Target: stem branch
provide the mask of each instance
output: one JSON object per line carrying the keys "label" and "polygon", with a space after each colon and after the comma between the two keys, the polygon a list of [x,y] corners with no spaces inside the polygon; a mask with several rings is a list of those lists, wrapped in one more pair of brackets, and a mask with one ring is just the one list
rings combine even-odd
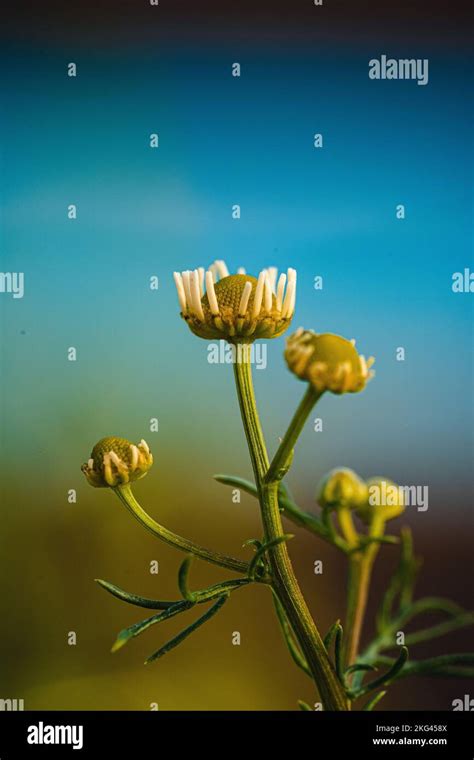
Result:
{"label": "stem branch", "polygon": [[266,475],[267,481],[280,480],[290,466],[293,449],[299,436],[310,413],[324,391],[320,393],[315,390],[310,383],[296,411],[273,459]]}
{"label": "stem branch", "polygon": [[200,546],[191,541],[176,534],[170,531],[156,521],[143,509],[135,498],[129,484],[118,486],[113,490],[130,513],[148,530],[166,543],[182,551],[190,553],[206,561],[240,573],[247,574],[248,570],[248,563],[226,555],[221,554]]}

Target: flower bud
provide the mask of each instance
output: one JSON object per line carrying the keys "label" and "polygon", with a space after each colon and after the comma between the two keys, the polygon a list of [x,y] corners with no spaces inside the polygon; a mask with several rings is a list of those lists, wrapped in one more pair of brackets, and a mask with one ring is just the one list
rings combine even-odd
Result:
{"label": "flower bud", "polygon": [[357,514],[367,525],[371,524],[376,517],[384,521],[384,522],[395,518],[403,513],[406,506],[403,491],[394,482],[382,477],[373,477],[367,481],[368,496],[366,501],[357,508]]}
{"label": "flower bud", "polygon": [[338,468],[332,470],[324,476],[319,485],[317,499],[321,506],[329,508],[347,507],[351,509],[355,509],[366,502],[368,497],[368,492],[367,485],[355,472],[348,468]]}
{"label": "flower bud", "polygon": [[94,447],[88,462],[83,464],[81,469],[91,486],[98,487],[116,487],[139,479],[145,476],[153,463],[153,457],[146,442],[142,439],[137,446],[122,438],[111,436],[101,439]]}
{"label": "flower bud", "polygon": [[327,390],[337,394],[361,391],[374,373],[370,369],[374,361],[373,356],[366,361],[363,355],[359,355],[355,347],[355,341],[350,341],[333,334],[319,334],[300,328],[288,338],[285,353],[285,357],[289,369],[301,379],[310,382],[315,389],[320,393]]}

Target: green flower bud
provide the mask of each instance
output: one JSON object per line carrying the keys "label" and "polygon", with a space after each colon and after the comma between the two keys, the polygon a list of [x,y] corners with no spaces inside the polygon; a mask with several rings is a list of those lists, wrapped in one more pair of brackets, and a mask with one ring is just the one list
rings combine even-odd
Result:
{"label": "green flower bud", "polygon": [[336,509],[339,507],[347,507],[351,509],[355,509],[365,503],[368,497],[368,491],[367,486],[363,480],[352,470],[348,468],[336,468],[327,473],[321,481],[318,487],[318,492],[317,499],[321,506],[327,508]]}
{"label": "green flower bud", "polygon": [[145,476],[153,463],[153,457],[146,442],[142,439],[137,446],[122,438],[112,436],[101,439],[94,447],[88,462],[83,464],[81,469],[91,486],[98,487],[116,487],[139,479]]}
{"label": "green flower bud", "polygon": [[333,334],[319,334],[299,328],[296,332],[288,338],[285,353],[285,357],[289,369],[301,379],[311,383],[316,390],[320,393],[327,390],[337,394],[361,391],[374,373],[370,369],[375,360],[371,357],[366,361],[364,356],[359,354],[355,347],[355,341],[350,341]]}
{"label": "green flower bud", "polygon": [[261,272],[258,279],[239,270],[239,273],[230,275],[223,261],[217,261],[205,274],[203,268],[174,274],[182,316],[193,333],[205,339],[225,339],[231,343],[250,343],[259,338],[276,338],[288,328],[294,312],[296,291],[296,271],[288,268],[288,275],[281,274],[277,282],[277,269],[270,268]]}
{"label": "green flower bud", "polygon": [[385,522],[395,518],[402,514],[406,508],[403,491],[394,482],[382,477],[373,477],[367,481],[368,497],[366,501],[357,508],[357,515],[369,526],[373,521],[375,517]]}

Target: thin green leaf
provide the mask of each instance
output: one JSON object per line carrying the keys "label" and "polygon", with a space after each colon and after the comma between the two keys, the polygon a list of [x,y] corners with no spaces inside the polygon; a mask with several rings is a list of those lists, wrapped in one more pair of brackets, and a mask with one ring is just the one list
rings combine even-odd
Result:
{"label": "thin green leaf", "polygon": [[218,482],[241,490],[251,495],[258,497],[258,491],[255,485],[251,482],[242,478],[236,476],[224,474],[217,474],[212,477]]}
{"label": "thin green leaf", "polygon": [[[410,604],[385,628],[379,633],[377,650],[393,648],[393,641],[395,632],[401,630],[406,624],[417,616],[425,613],[442,612],[449,616],[448,620],[422,630],[407,634],[406,643],[412,645],[437,637],[474,623],[474,613],[466,612],[458,605],[450,600],[437,597],[425,597]],[[376,639],[371,646],[377,645]]]}
{"label": "thin green leaf", "polygon": [[195,594],[190,591],[188,584],[188,579],[190,570],[193,560],[193,555],[190,554],[189,556],[185,558],[180,567],[178,573],[178,584],[181,594],[186,601],[192,602],[196,602]]}
{"label": "thin green leaf", "polygon": [[172,606],[177,602],[173,601],[169,601],[155,600],[143,597],[127,592],[113,584],[101,579],[95,579],[96,582],[113,596],[132,605],[144,608],[165,610]]}
{"label": "thin green leaf", "polygon": [[367,684],[361,689],[356,692],[351,693],[352,697],[357,698],[367,693],[376,689],[380,686],[385,686],[392,682],[401,672],[408,658],[408,647],[402,646],[398,657],[389,670],[378,678]]}
{"label": "thin green leaf", "polygon": [[[451,675],[453,671],[453,666],[474,666],[474,653],[459,653],[457,654],[442,655],[424,660],[407,662],[402,674],[404,676],[417,675],[442,676]],[[462,675],[466,676],[474,672],[472,667],[468,668],[462,668],[454,667],[454,670],[457,675],[461,669]]]}
{"label": "thin green leaf", "polygon": [[474,613],[467,612],[431,627],[407,634],[405,638],[406,645],[413,645],[439,637],[451,632],[474,624]]}
{"label": "thin green leaf", "polygon": [[342,647],[343,629],[341,624],[337,624],[335,632],[335,647],[334,651],[335,655],[335,665],[336,673],[340,681],[343,682],[344,678],[342,658]]}
{"label": "thin green leaf", "polygon": [[295,536],[292,534],[283,534],[285,535],[279,536],[264,544],[257,550],[249,565],[248,577],[253,580],[260,561],[268,551],[270,549],[276,546],[293,538]]}
{"label": "thin green leaf", "polygon": [[137,623],[120,631],[115,642],[112,647],[111,651],[115,652],[122,648],[130,639],[137,636],[152,626],[166,620],[191,608],[194,604],[193,602],[181,601],[176,603],[171,607],[158,614]]}
{"label": "thin green leaf", "polygon": [[355,663],[347,668],[345,672],[346,676],[352,673],[360,671],[377,671],[377,667],[364,663]]}
{"label": "thin green leaf", "polygon": [[146,659],[145,664],[148,664],[160,658],[183,642],[187,638],[196,630],[215,615],[221,608],[230,594],[222,595],[209,610],[192,624],[186,628]]}
{"label": "thin green leaf", "polygon": [[448,599],[437,597],[423,597],[407,606],[394,622],[396,628],[412,619],[416,616],[425,613],[438,612],[442,612],[454,618],[462,615],[467,612],[456,603]]}
{"label": "thin green leaf", "polygon": [[248,585],[252,582],[247,578],[240,579],[225,581],[215,584],[207,588],[193,592],[195,602],[199,604],[209,601],[225,593],[234,591],[241,587]]}
{"label": "thin green leaf", "polygon": [[336,633],[337,627],[341,625],[340,618],[332,624],[324,638],[323,642],[327,651],[329,651],[331,644]]}
{"label": "thin green leaf", "polygon": [[382,635],[386,631],[390,624],[392,613],[392,609],[396,599],[400,592],[401,586],[401,581],[399,573],[395,572],[392,576],[384,595],[379,609],[376,615],[376,629],[378,635]]}
{"label": "thin green leaf", "polygon": [[298,705],[300,710],[305,711],[313,711],[311,707],[305,702],[302,700],[298,700]]}
{"label": "thin green leaf", "polygon": [[378,703],[386,694],[386,690],[380,692],[370,699],[363,708],[363,711],[372,711],[374,708]]}
{"label": "thin green leaf", "polygon": [[274,591],[273,593],[273,597],[275,609],[283,636],[288,649],[291,656],[296,665],[300,668],[311,678],[313,677],[303,654],[302,654],[296,641],[291,627],[282,605]]}
{"label": "thin green leaf", "polygon": [[[182,602],[180,600],[171,600],[167,601],[150,599],[127,592],[115,585],[101,579],[96,579],[96,582],[109,593],[116,598],[129,603],[135,606],[151,609],[166,610]],[[243,586],[249,585],[251,581],[247,578],[225,581],[194,592],[194,601],[197,603],[203,603],[212,599],[220,595],[224,592],[235,590]]]}
{"label": "thin green leaf", "polygon": [[256,547],[258,551],[263,545],[261,541],[257,539],[252,538],[247,540],[242,544],[242,548],[250,545]]}
{"label": "thin green leaf", "polygon": [[417,571],[420,563],[413,555],[413,546],[412,535],[410,529],[406,527],[401,530],[400,538],[401,543],[399,563],[391,579],[387,589],[384,595],[378,612],[376,618],[376,625],[377,631],[380,635],[389,627],[392,616],[393,606],[398,596],[399,603],[399,609],[403,610],[411,604]]}

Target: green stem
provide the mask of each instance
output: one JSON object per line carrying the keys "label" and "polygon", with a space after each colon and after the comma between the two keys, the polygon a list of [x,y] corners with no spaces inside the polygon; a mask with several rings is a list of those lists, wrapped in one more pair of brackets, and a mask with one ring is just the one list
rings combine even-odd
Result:
{"label": "green stem", "polygon": [[324,391],[320,393],[315,390],[310,383],[308,387],[274,456],[266,476],[267,481],[280,480],[288,469],[290,465],[293,449],[309,415]]}
{"label": "green stem", "polygon": [[228,569],[237,572],[245,574],[248,572],[248,563],[229,556],[214,552],[197,544],[170,531],[158,523],[143,509],[135,498],[132,492],[129,483],[125,485],[117,486],[113,490],[130,513],[148,530],[166,543],[182,551],[193,554],[206,561]]}
{"label": "green stem", "polygon": [[[379,550],[379,544],[371,543],[360,552],[356,552],[349,558],[348,591],[348,598],[345,627],[344,661],[346,666],[354,663],[357,658],[368,598],[373,565]],[[384,533],[384,522],[374,518],[368,535],[373,538],[378,537]]]}
{"label": "green stem", "polygon": [[339,525],[349,549],[352,549],[358,546],[359,540],[359,536],[354,524],[350,508],[346,506],[340,506],[337,512],[337,517]]}
{"label": "green stem", "polygon": [[348,584],[348,595],[346,619],[344,629],[346,633],[344,661],[346,666],[351,665],[356,661],[367,603],[373,561],[369,563],[367,555],[358,553],[349,558]]}
{"label": "green stem", "polygon": [[[247,441],[258,494],[261,498],[262,485],[269,466],[269,462],[262,429],[256,407],[252,378],[248,346],[242,345],[241,360],[234,363],[234,374],[239,405],[244,429]],[[267,540],[271,539],[267,535]]]}
{"label": "green stem", "polygon": [[[347,699],[342,685],[338,679],[300,589],[290,560],[286,542],[282,541],[269,548],[269,557],[272,574],[272,586],[297,639],[322,699],[325,709],[343,711],[348,709]],[[242,361],[234,362],[234,373],[241,414],[259,495],[265,539],[268,543],[284,536],[278,500],[278,480],[272,480],[268,471],[268,458],[256,406],[248,351],[243,346]],[[287,464],[297,436],[296,432],[301,430],[310,410],[314,406],[316,393],[312,391],[305,398],[299,408],[300,417],[295,416],[290,426],[291,432],[286,434],[274,460],[275,468],[271,471],[278,475]]]}

